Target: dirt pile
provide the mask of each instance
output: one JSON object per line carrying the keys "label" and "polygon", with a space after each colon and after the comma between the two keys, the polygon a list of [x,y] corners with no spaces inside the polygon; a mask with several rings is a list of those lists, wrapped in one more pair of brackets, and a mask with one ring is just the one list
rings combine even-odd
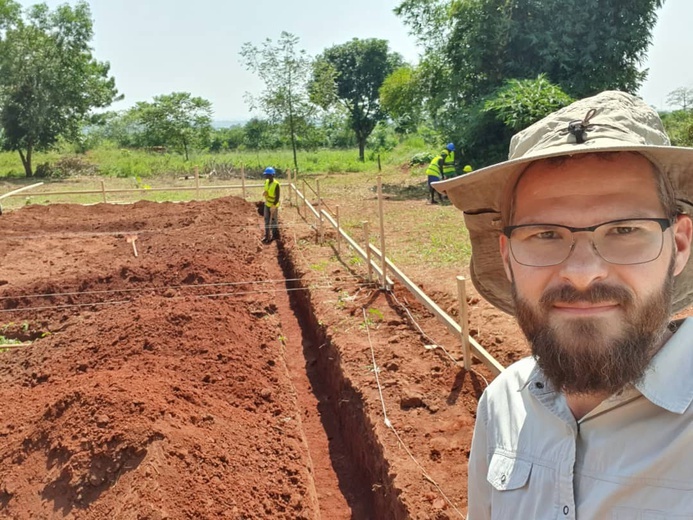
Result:
{"label": "dirt pile", "polygon": [[[137,203],[126,208],[110,205],[86,207],[61,205],[33,206],[1,216],[0,225],[3,247],[0,253],[0,335],[21,340],[40,339],[30,346],[0,353],[0,509],[4,518],[162,519],[167,518],[314,518],[317,510],[312,471],[291,384],[287,375],[273,294],[275,289],[258,257],[260,235],[253,206],[231,197],[204,203],[174,204]],[[137,258],[126,237],[136,233]]]}

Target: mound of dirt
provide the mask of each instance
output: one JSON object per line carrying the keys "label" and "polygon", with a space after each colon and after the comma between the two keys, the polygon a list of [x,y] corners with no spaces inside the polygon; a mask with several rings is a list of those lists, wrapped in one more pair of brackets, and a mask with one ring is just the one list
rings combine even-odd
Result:
{"label": "mound of dirt", "polygon": [[[34,343],[0,352],[0,507],[4,518],[162,519],[167,518],[315,518],[317,513],[311,466],[292,386],[288,378],[270,280],[260,259],[258,219],[253,206],[232,197],[211,202],[182,204],[141,202],[131,206],[97,205],[89,207],[66,205],[32,206],[2,216],[0,223],[0,335]],[[134,255],[131,237],[136,236]]]}

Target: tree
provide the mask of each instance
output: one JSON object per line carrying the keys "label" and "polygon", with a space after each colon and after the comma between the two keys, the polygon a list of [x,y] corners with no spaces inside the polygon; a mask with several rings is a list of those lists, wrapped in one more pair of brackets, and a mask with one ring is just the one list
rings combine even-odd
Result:
{"label": "tree", "polygon": [[66,4],[51,12],[45,4],[38,4],[27,10],[26,19],[22,18],[18,5],[11,0],[0,0],[0,124],[3,136],[3,149],[19,152],[27,177],[33,176],[32,157],[33,152],[49,149],[62,137],[69,141],[75,141],[92,108],[106,107],[118,98],[114,79],[108,76],[110,65],[93,59],[90,42],[93,37],[93,26],[87,2],[79,2],[73,7]]}
{"label": "tree", "polygon": [[356,135],[359,148],[359,159],[363,162],[366,141],[378,122],[385,117],[379,102],[379,90],[387,76],[404,63],[399,54],[389,52],[387,40],[369,39],[360,40],[355,38],[349,42],[326,49],[317,59],[313,71],[313,80],[311,86],[311,100],[326,109],[339,101],[348,111],[352,130]]}
{"label": "tree", "polygon": [[415,132],[420,121],[423,108],[420,83],[415,71],[410,65],[404,65],[391,73],[384,81],[379,91],[380,104],[385,113],[394,121],[396,132],[403,133]]}
{"label": "tree", "polygon": [[574,100],[558,87],[550,83],[543,74],[533,80],[521,80],[511,79],[491,97],[486,99],[483,111],[495,113],[497,119],[501,121],[512,133],[516,133],[557,110],[571,104]]}
{"label": "tree", "polygon": [[[533,79],[541,74],[571,97],[580,98],[608,89],[636,92],[648,73],[641,68],[656,19],[656,10],[661,7],[663,0],[585,0],[581,2],[566,2],[558,0],[404,0],[396,10],[419,39],[425,43],[425,53],[418,68],[424,81],[427,108],[436,127],[453,139],[475,123],[475,116],[485,120],[490,115],[483,110],[484,102],[509,80]],[[491,148],[499,143],[489,142]]]}
{"label": "tree", "polygon": [[171,147],[185,156],[185,160],[189,159],[190,148],[206,146],[212,129],[212,106],[210,102],[200,97],[192,97],[190,93],[184,92],[176,92],[155,97],[152,103],[140,102],[131,110],[131,118],[139,124],[149,146],[162,146]]}
{"label": "tree", "polygon": [[685,111],[688,110],[693,103],[693,88],[680,87],[670,92],[667,96],[666,102],[670,105],[676,105],[681,107],[681,109]]}
{"label": "tree", "polygon": [[676,110],[678,111],[668,112],[660,114],[661,120],[670,139],[673,146],[693,147],[693,111],[689,110]]}
{"label": "tree", "polygon": [[304,50],[297,50],[299,38],[287,32],[282,32],[276,45],[268,38],[260,49],[250,43],[244,43],[240,52],[247,68],[262,79],[265,89],[256,100],[248,94],[252,109],[257,103],[272,123],[282,123],[290,137],[293,154],[294,166],[298,171],[297,152],[297,134],[307,131],[304,122],[309,121],[316,108],[310,103],[307,87],[310,78],[312,62]]}

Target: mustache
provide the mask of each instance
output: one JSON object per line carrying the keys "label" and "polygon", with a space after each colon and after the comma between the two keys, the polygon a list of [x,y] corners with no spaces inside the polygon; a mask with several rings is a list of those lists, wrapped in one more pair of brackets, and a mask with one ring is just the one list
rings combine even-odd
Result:
{"label": "mustache", "polygon": [[579,290],[570,285],[564,285],[547,290],[540,299],[539,303],[544,307],[552,305],[556,303],[575,303],[582,302],[594,304],[605,302],[615,302],[623,306],[631,305],[634,301],[634,297],[631,292],[625,288],[601,283],[597,283],[584,290]]}

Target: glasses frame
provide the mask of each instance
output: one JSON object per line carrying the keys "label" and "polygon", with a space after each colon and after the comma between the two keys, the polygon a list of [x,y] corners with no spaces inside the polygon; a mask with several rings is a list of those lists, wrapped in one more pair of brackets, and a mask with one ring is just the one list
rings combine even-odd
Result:
{"label": "glasses frame", "polygon": [[[660,225],[662,233],[663,233],[674,224],[673,220],[666,218],[627,218],[608,221],[592,226],[584,227],[575,227],[557,224],[539,223],[526,224],[507,226],[502,229],[502,233],[508,238],[509,242],[510,250],[515,261],[522,265],[530,267],[549,267],[559,265],[569,258],[573,251],[575,246],[575,239],[574,234],[578,232],[588,232],[592,233],[598,228],[604,225],[611,224],[617,224],[621,222],[646,221],[655,222]],[[565,258],[559,262],[543,265],[534,265],[521,262],[517,259],[512,248],[512,232],[516,229],[536,226],[548,226],[557,227],[569,230],[571,232],[572,244]],[[663,247],[663,240],[658,254],[650,260],[641,262],[625,263],[619,263],[611,262],[603,257],[592,240],[590,240],[595,251],[605,262],[615,265],[637,265],[651,262],[657,259],[661,254]]]}

